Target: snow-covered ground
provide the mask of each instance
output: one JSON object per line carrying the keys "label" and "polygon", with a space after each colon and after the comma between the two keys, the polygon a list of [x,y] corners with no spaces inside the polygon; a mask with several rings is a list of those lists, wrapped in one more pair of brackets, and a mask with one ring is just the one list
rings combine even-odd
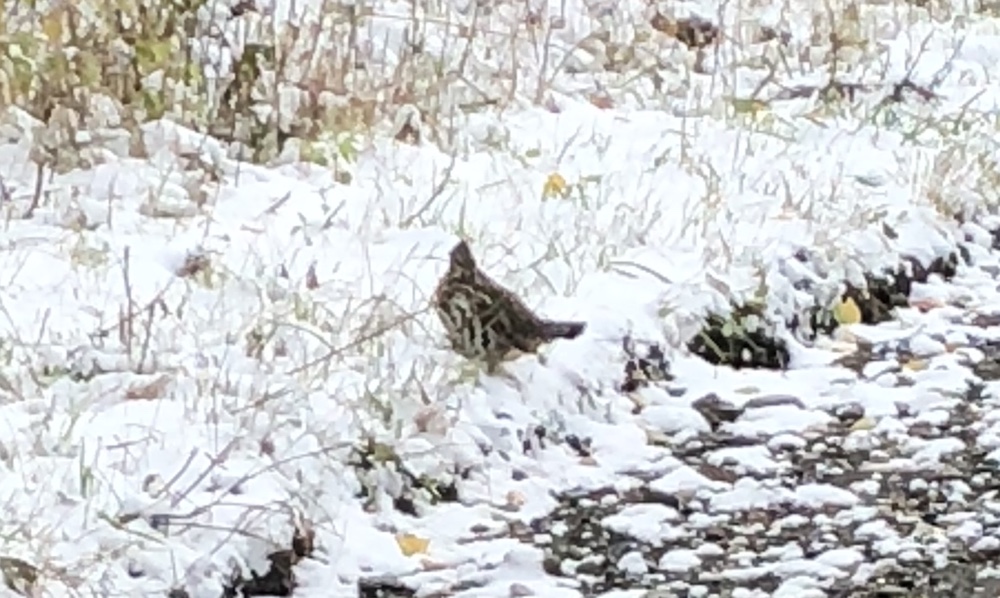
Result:
{"label": "snow-covered ground", "polygon": [[[538,596],[860,596],[877,581],[916,593],[891,572],[922,567],[961,596],[1000,552],[1000,486],[991,466],[1000,456],[1000,401],[991,367],[1000,354],[1000,251],[993,248],[998,174],[1000,23],[986,8],[954,2],[669,6],[720,23],[723,40],[698,54],[648,25],[653,5],[570,1],[538,8],[539,23],[523,23],[525,6],[498,5],[477,24],[481,37],[456,41],[453,30],[471,17],[471,5],[427,8],[424,51],[454,68],[456,46],[471,45],[470,72],[504,73],[512,53],[524,87],[504,106],[457,113],[446,136],[428,126],[419,145],[397,142],[389,129],[355,140],[357,152],[334,169],[289,159],[263,167],[230,159],[223,145],[163,119],[143,124],[144,159],[107,149],[93,167],[45,175],[39,205],[23,218],[37,192],[31,119],[13,107],[3,117],[0,258],[0,556],[37,567],[36,595],[161,596],[181,587],[191,598],[216,598],[235,570],[268,570],[267,554],[288,548],[294,530],[313,530],[316,550],[296,567],[297,597],[358,596],[360,580],[396,581],[428,595],[473,597]],[[950,281],[931,276],[889,324],[846,326],[808,346],[790,335],[793,367],[783,372],[713,367],[684,349],[706,315],[749,300],[764,300],[774,321],[834,302],[844,283],[897,266],[904,255],[928,261],[957,252],[961,244],[970,255]],[[507,376],[488,376],[449,352],[428,301],[458,236],[469,238],[483,268],[548,317],[587,321],[585,335],[507,365]],[[664,350],[674,379],[622,394],[625,336]],[[366,33],[390,64],[410,18],[410,2],[375,6]],[[650,68],[618,74],[600,66],[597,28],[609,31],[602,47],[631,47]],[[850,100],[782,96],[798,86],[825,87],[833,63],[840,83],[862,84]],[[832,362],[871,344],[879,350],[859,373]],[[555,564],[542,547],[561,540],[580,550]],[[602,517],[587,536],[569,529],[592,511]],[[475,85],[455,76],[453,101],[459,105]],[[794,255],[804,248],[819,271],[797,271]],[[830,31],[851,36],[831,59]],[[790,35],[753,43],[764,26]],[[903,81],[913,84],[898,103],[886,100]],[[487,94],[504,87],[498,75],[481,83]],[[596,582],[607,568],[627,581]],[[814,274],[808,292],[794,283]],[[192,153],[212,168],[191,167]]]}

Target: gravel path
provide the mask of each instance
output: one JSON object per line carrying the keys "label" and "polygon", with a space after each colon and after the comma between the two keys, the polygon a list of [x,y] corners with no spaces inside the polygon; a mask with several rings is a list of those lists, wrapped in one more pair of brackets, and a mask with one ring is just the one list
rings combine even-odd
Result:
{"label": "gravel path", "polygon": [[[784,433],[751,437],[723,432],[724,428],[696,437],[673,451],[685,464],[663,475],[626,475],[617,487],[566,493],[560,497],[560,507],[550,516],[516,530],[517,537],[546,549],[548,572],[580,579],[584,595],[595,596],[612,589],[659,588],[674,596],[996,596],[1000,590],[1000,501],[996,500],[1000,479],[990,454],[996,416],[989,416],[998,400],[983,396],[984,385],[971,383],[963,394],[922,413],[868,420],[858,405],[830,414],[830,422],[802,434]],[[790,404],[745,410],[732,423],[760,416],[760,411],[800,409]],[[738,588],[754,591],[750,594],[736,594]]]}
{"label": "gravel path", "polygon": [[[950,334],[920,333],[900,342],[873,343],[850,358],[874,376],[844,380],[841,397],[858,394],[858,401],[844,400],[826,409],[809,409],[798,396],[762,394],[739,406],[713,393],[690,402],[709,428],[696,434],[667,434],[661,441],[682,464],[663,472],[633,472],[615,486],[562,493],[555,513],[514,530],[518,538],[545,549],[547,572],[577,579],[584,596],[596,596],[613,589],[656,589],[647,596],[832,596],[991,597],[1000,595],[1000,472],[1000,394],[997,385],[1000,346],[996,313],[966,313],[949,319]],[[897,395],[894,413],[868,414],[865,404],[883,405]],[[761,422],[800,422],[785,431]]]}

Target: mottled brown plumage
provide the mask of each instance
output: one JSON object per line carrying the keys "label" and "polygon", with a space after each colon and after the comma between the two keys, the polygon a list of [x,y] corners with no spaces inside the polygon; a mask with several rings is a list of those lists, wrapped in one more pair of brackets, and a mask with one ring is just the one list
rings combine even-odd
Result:
{"label": "mottled brown plumage", "polygon": [[467,243],[461,240],[450,252],[450,267],[434,293],[434,307],[447,332],[448,340],[453,350],[467,359],[485,361],[489,371],[494,371],[500,362],[512,359],[523,353],[535,353],[541,345],[560,338],[573,339],[581,335],[586,326],[584,322],[552,321],[541,318],[526,306],[521,299],[492,279],[479,269]]}

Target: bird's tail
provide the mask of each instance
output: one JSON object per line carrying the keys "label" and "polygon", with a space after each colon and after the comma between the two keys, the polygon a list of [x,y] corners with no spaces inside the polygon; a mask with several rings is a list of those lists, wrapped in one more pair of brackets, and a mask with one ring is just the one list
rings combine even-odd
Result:
{"label": "bird's tail", "polygon": [[557,338],[574,339],[583,333],[586,327],[584,322],[551,321],[546,320],[541,323],[541,329],[542,333],[545,337],[554,339]]}

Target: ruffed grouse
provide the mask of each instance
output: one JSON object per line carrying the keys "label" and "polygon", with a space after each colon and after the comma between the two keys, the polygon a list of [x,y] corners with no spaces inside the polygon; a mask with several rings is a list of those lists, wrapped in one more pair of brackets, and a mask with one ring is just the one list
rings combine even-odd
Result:
{"label": "ruffed grouse", "polygon": [[554,321],[541,318],[528,308],[519,297],[500,285],[479,269],[467,243],[461,240],[451,251],[449,269],[436,288],[433,300],[435,309],[446,331],[449,343],[454,351],[467,359],[486,362],[488,372],[494,372],[500,363],[526,353],[535,353],[541,345],[560,338],[573,339],[582,334],[586,326],[584,322]]}

